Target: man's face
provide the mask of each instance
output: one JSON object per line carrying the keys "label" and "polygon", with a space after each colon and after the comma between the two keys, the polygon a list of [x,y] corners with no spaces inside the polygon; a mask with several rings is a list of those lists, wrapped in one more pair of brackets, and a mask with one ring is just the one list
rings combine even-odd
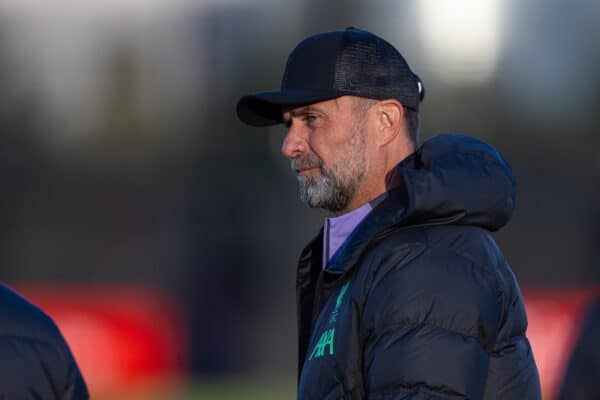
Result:
{"label": "man's face", "polygon": [[283,119],[288,129],[282,148],[282,153],[291,160],[291,168],[297,172],[301,200],[311,207],[323,208],[335,212],[345,211],[361,186],[366,174],[367,162],[365,155],[365,146],[366,136],[364,115],[356,115],[356,98],[345,96],[284,111]]}

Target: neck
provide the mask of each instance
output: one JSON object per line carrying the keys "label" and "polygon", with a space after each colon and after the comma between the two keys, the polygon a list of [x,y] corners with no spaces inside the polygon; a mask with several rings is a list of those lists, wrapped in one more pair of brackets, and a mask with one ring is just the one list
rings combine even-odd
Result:
{"label": "neck", "polygon": [[334,214],[337,216],[343,215],[351,212],[357,209],[370,202],[381,195],[386,192],[385,183],[384,183],[379,187],[371,190],[357,191],[357,195],[352,199],[348,203],[344,209],[337,212]]}

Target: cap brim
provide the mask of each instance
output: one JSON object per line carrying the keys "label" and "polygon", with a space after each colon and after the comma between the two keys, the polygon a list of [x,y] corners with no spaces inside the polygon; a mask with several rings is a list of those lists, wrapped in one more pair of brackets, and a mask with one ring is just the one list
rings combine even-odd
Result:
{"label": "cap brim", "polygon": [[335,90],[328,91],[294,90],[287,90],[283,91],[276,91],[255,93],[244,96],[237,102],[237,114],[240,120],[245,123],[252,126],[267,126],[282,123],[282,114],[284,106],[304,105],[327,100],[342,96],[343,94]]}

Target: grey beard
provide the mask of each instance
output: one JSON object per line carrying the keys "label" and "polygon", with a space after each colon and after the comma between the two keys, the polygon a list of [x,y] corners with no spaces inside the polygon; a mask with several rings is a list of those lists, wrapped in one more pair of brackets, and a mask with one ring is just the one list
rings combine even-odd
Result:
{"label": "grey beard", "polygon": [[354,195],[357,189],[357,182],[343,182],[334,175],[327,172],[321,167],[321,174],[316,176],[298,176],[300,199],[310,207],[321,208],[334,212],[338,212],[346,208],[350,200]]}
{"label": "grey beard", "polygon": [[344,210],[354,197],[365,174],[364,145],[364,138],[362,134],[363,124],[353,126],[353,136],[350,144],[354,150],[349,153],[330,167],[325,166],[322,159],[312,152],[291,160],[291,166],[295,171],[311,168],[318,168],[321,174],[298,176],[300,199],[310,207],[325,209],[335,213]]}

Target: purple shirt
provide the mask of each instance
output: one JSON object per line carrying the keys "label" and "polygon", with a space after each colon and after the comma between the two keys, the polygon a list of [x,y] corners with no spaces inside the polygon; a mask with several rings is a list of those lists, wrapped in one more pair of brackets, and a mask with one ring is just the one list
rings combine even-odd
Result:
{"label": "purple shirt", "polygon": [[323,269],[325,269],[327,265],[352,232],[361,221],[369,214],[373,207],[369,201],[368,203],[348,213],[334,217],[325,219],[324,230],[323,261]]}

